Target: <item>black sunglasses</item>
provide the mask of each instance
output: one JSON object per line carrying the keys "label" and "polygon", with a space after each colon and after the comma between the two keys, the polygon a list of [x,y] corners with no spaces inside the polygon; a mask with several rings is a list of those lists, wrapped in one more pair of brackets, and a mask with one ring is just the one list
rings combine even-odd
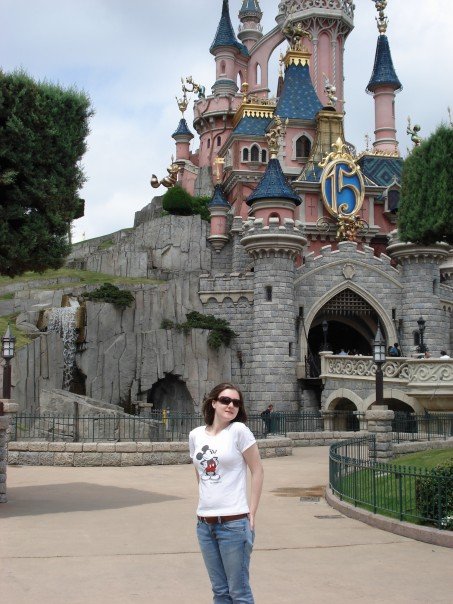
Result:
{"label": "black sunglasses", "polygon": [[224,405],[228,405],[232,402],[235,408],[239,408],[241,404],[241,400],[239,399],[232,398],[227,396],[221,396],[216,400],[219,402]]}

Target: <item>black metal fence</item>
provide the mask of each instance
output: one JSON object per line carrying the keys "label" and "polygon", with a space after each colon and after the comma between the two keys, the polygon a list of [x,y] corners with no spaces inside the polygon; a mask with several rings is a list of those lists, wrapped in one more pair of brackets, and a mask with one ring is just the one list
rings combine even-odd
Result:
{"label": "black metal fence", "polygon": [[370,456],[375,446],[375,437],[370,435],[364,437],[342,441],[331,446],[329,460],[329,478],[331,490],[342,500],[371,511],[413,523],[430,525],[442,529],[453,530],[453,472],[446,468],[444,472],[375,462]]}
{"label": "black metal fence", "polygon": [[394,440],[396,442],[442,440],[453,437],[453,413],[428,413],[421,415],[396,412],[392,425]]}
{"label": "black metal fence", "polygon": [[[114,414],[108,414],[88,416],[64,416],[52,414],[21,414],[14,417],[11,428],[10,438],[14,441],[24,440],[67,441],[71,442],[128,441],[154,441],[152,442],[186,440],[192,429],[204,423],[200,414],[173,412],[164,410],[154,412],[146,416],[131,415],[127,416],[118,416]],[[279,435],[284,436],[289,432],[315,432],[323,430],[323,419],[320,413],[272,413],[264,419],[258,414],[250,414],[247,423],[256,438]]]}

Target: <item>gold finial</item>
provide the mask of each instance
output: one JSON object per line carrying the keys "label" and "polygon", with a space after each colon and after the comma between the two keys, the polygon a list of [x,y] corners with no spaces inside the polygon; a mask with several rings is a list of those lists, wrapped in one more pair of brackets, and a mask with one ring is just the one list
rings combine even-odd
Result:
{"label": "gold finial", "polygon": [[271,129],[266,133],[266,137],[268,141],[269,154],[271,159],[277,158],[282,140],[286,133],[286,128],[289,120],[288,119],[283,123],[280,117],[277,114],[274,119],[274,123]]}
{"label": "gold finial", "polygon": [[420,146],[422,139],[419,135],[420,129],[421,131],[421,126],[415,123],[413,127],[411,125],[411,118],[409,117],[406,119],[408,120],[407,133],[409,135],[411,135],[411,140],[414,144],[415,148],[416,147]]}
{"label": "gold finial", "polygon": [[181,111],[182,115],[184,118],[184,114],[187,109],[189,102],[185,89],[183,84],[183,97],[178,99],[178,97],[175,97],[180,111]]}
{"label": "gold finial", "polygon": [[214,163],[216,170],[216,175],[217,183],[220,183],[221,179],[221,173],[220,166],[225,164],[225,158],[221,158],[218,155],[214,161]]}
{"label": "gold finial", "polygon": [[248,83],[244,81],[241,86],[241,91],[243,95],[243,102],[245,102],[247,98],[248,95],[249,85]]}
{"label": "gold finial", "polygon": [[388,25],[388,19],[384,12],[387,6],[387,0],[372,0],[375,4],[376,8],[379,13],[379,15],[376,19],[377,24],[379,32],[382,36],[386,33]]}

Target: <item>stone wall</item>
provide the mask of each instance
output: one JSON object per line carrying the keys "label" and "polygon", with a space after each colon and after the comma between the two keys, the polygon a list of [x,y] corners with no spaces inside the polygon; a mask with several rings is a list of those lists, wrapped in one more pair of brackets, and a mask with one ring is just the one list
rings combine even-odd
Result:
{"label": "stone wall", "polygon": [[[81,467],[86,466],[129,466],[186,464],[191,463],[187,442],[156,443],[146,442],[92,443],[46,442],[13,442],[9,444],[8,465],[59,466]],[[292,455],[292,441],[286,438],[257,441],[261,457],[268,458]]]}
{"label": "stone wall", "polygon": [[120,238],[115,234],[111,236],[115,244],[102,250],[102,240],[93,240],[75,245],[67,262],[69,266],[83,264],[84,269],[118,276],[139,277],[148,277],[148,271],[157,270],[184,272],[212,270],[212,250],[207,240],[209,224],[198,216],[176,216],[168,215],[145,222],[141,222],[133,229],[127,232],[121,231],[124,235]]}
{"label": "stone wall", "polygon": [[203,312],[228,321],[232,329],[237,335],[231,345],[231,380],[240,387],[247,401],[250,388],[250,369],[252,333],[253,289],[254,277],[253,273],[230,273],[232,274],[200,275],[199,294],[203,307]]}

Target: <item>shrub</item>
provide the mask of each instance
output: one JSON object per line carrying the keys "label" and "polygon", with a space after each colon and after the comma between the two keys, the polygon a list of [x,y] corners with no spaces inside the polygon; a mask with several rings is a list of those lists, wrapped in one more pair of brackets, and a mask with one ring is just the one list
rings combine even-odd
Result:
{"label": "shrub", "polygon": [[185,191],[181,186],[174,186],[167,191],[163,196],[162,203],[163,210],[167,211],[169,214],[178,215],[192,215],[192,198],[190,194]]}
{"label": "shrub", "polygon": [[163,210],[162,215],[172,214],[173,215],[200,215],[201,219],[206,221],[210,221],[210,213],[207,205],[212,198],[204,196],[193,197],[181,187],[177,185],[168,190],[164,195],[162,199],[162,206]]}
{"label": "shrub", "polygon": [[418,512],[423,518],[430,520],[437,525],[440,519],[442,528],[446,529],[453,530],[453,460],[437,465],[428,476],[417,476],[415,484],[415,492],[416,504]]}
{"label": "shrub", "polygon": [[207,196],[203,196],[199,197],[192,197],[192,208],[193,214],[197,214],[200,215],[201,219],[210,222],[210,213],[208,208],[208,204],[211,200],[211,197]]}
{"label": "shrub", "polygon": [[167,319],[163,319],[161,323],[161,329],[170,329],[174,328],[175,325],[173,321]]}
{"label": "shrub", "polygon": [[101,287],[91,292],[87,292],[81,295],[91,301],[110,303],[118,307],[123,308],[130,306],[134,300],[133,294],[127,290],[121,290],[116,286],[110,283],[104,283]]}
{"label": "shrub", "polygon": [[[186,314],[186,322],[174,325],[171,321],[163,320],[160,327],[168,329],[174,327],[179,331],[183,331],[186,335],[192,329],[203,329],[210,330],[207,341],[209,346],[214,349],[218,349],[222,344],[228,346],[237,334],[231,328],[226,320],[219,319],[211,315],[204,315],[195,311]],[[163,327],[164,323],[169,327]]]}

